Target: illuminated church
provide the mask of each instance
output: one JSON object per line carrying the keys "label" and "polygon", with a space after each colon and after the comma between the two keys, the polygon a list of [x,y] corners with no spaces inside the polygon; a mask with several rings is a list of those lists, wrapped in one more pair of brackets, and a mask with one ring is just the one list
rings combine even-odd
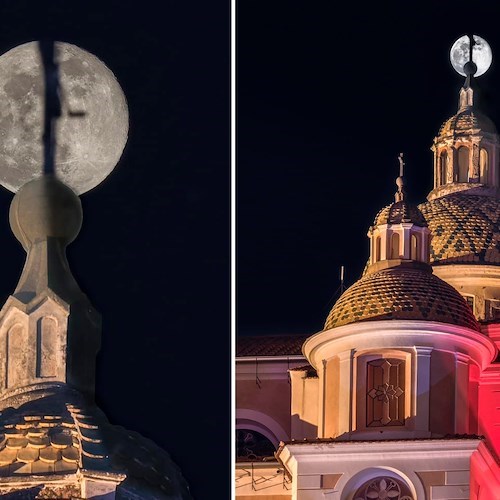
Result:
{"label": "illuminated church", "polygon": [[241,337],[237,343],[235,375],[236,385],[236,450],[235,491],[237,499],[344,500],[392,499],[401,500],[500,499],[500,303],[500,136],[494,123],[481,111],[475,79],[477,67],[471,60],[464,65],[465,82],[459,92],[457,112],[442,124],[431,146],[434,158],[434,187],[420,206],[409,203],[403,176],[403,156],[394,201],[379,211],[368,231],[370,255],[362,276],[340,296],[326,319],[323,330],[313,335],[293,336]]}

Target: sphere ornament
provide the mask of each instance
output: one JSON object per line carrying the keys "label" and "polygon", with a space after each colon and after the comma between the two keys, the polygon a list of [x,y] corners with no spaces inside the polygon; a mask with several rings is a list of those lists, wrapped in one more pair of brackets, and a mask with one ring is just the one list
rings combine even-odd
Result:
{"label": "sphere ornament", "polygon": [[9,213],[10,222],[13,233],[27,251],[33,243],[50,238],[56,238],[66,245],[72,242],[79,233],[82,222],[82,209],[80,199],[70,188],[53,176],[43,176],[27,183],[21,187],[12,200]]}
{"label": "sphere ornament", "polygon": [[[54,124],[55,147],[54,162],[55,175],[78,195],[86,192],[98,185],[109,175],[119,161],[127,141],[129,124],[128,107],[123,91],[111,70],[100,60],[92,54],[74,45],[64,42],[54,42],[54,62],[57,68],[59,97],[61,113]],[[0,184],[14,193],[26,183],[43,175],[44,151],[45,74],[38,42],[33,41],[17,46],[0,56]]]}
{"label": "sphere ornament", "polygon": [[487,41],[477,35],[472,35],[474,42],[472,49],[472,62],[474,66],[470,64],[466,67],[470,60],[470,40],[468,35],[463,35],[454,42],[450,51],[450,60],[453,67],[460,75],[465,76],[472,74],[476,77],[483,75],[489,68],[492,62],[492,53],[491,48]]}

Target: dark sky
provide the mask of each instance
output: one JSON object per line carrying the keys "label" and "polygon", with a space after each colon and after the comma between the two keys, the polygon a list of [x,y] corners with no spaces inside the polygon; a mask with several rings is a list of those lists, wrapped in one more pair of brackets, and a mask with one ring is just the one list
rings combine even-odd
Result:
{"label": "dark sky", "polygon": [[[139,432],[166,449],[181,469],[197,500],[216,498],[209,491],[229,492],[230,482],[229,428],[230,422],[230,3],[218,1],[175,2],[171,1],[58,0],[44,1],[8,0],[0,3],[0,53],[25,42],[45,38],[70,42],[96,55],[115,73],[128,101],[130,117],[129,139],[119,164],[102,184],[81,196],[84,218],[81,234],[68,248],[68,257],[77,282],[103,316],[102,347],[98,358],[97,401],[112,422]],[[8,227],[8,210],[13,194],[0,187],[1,303],[15,289],[24,261],[24,252]]]}
{"label": "dark sky", "polygon": [[345,265],[345,285],[352,285],[360,276],[368,257],[367,231],[379,209],[393,202],[399,168],[397,156],[404,152],[406,188],[410,201],[424,202],[433,182],[433,159],[430,147],[442,123],[457,111],[459,90],[464,80],[449,64],[449,50],[456,39],[470,31],[486,39],[493,49],[493,63],[488,72],[477,79],[481,94],[482,109],[500,126],[500,4],[452,1],[425,2],[341,2],[332,2],[258,1],[238,3],[237,215],[237,335],[280,334],[311,334],[321,330],[338,293],[340,266]]}

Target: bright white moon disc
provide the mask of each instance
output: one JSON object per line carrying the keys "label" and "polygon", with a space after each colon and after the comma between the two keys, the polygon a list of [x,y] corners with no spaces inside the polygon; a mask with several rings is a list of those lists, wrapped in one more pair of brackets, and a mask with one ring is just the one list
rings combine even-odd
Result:
{"label": "bright white moon disc", "polygon": [[[128,137],[128,107],[123,91],[111,70],[100,60],[92,54],[74,45],[63,42],[55,42],[54,53],[58,66],[61,113],[55,124],[55,175],[78,194],[85,193],[103,181],[112,171],[120,159]],[[37,42],[30,42],[14,48],[0,56],[0,184],[14,193],[27,182],[43,175],[43,137],[45,88],[44,71]]]}
{"label": "bright white moon disc", "polygon": [[[477,35],[473,35],[475,44],[473,45],[472,60],[477,65],[477,71],[474,76],[477,77],[485,73],[490,67],[492,60],[492,52],[488,43],[482,38]],[[463,67],[469,60],[469,37],[465,35],[455,41],[450,50],[450,60],[453,67],[461,76],[466,76]]]}

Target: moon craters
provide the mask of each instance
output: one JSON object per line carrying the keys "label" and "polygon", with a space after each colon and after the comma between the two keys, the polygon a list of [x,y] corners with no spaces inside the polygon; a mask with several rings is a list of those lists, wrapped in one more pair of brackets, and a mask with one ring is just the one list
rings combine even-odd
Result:
{"label": "moon craters", "polygon": [[[59,96],[61,107],[61,115],[55,122],[55,175],[78,194],[84,193],[103,181],[111,172],[121,157],[128,135],[128,108],[124,94],[116,78],[106,65],[96,57],[83,49],[64,42],[56,42],[54,51],[59,77]],[[9,190],[15,192],[28,181],[43,175],[44,73],[37,42],[30,42],[14,48],[0,56],[0,183]]]}

